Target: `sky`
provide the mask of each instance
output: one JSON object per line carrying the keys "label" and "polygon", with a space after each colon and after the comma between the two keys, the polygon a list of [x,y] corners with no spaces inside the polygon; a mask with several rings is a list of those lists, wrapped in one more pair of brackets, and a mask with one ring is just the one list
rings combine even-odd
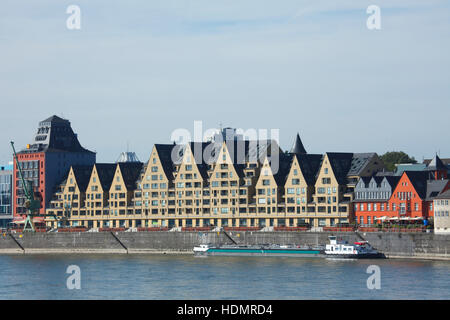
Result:
{"label": "sky", "polygon": [[[448,126],[450,115],[450,2],[446,0],[370,0],[310,1],[216,0],[114,1],[56,0],[50,1],[2,0],[0,14],[0,164],[11,160],[10,140],[20,149],[32,141],[39,122],[54,114],[69,119],[83,147],[97,152],[97,162],[114,162],[122,151],[135,151],[141,161],[147,161],[154,143],[170,143],[172,131],[181,128],[194,132],[194,121],[201,121],[204,130],[221,126],[248,129],[279,129],[280,143],[283,150],[290,148],[298,131],[308,153],[343,152],[369,152],[404,151],[421,161],[438,153],[443,157],[450,157]],[[69,30],[65,23],[70,16],[66,11],[71,4],[81,9],[80,30]],[[379,5],[381,30],[368,30],[366,23],[370,15],[366,11],[370,5]]]}

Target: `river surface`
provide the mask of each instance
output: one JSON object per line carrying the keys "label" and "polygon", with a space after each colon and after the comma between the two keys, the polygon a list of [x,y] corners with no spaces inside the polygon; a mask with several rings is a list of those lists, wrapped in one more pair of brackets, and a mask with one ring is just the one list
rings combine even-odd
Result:
{"label": "river surface", "polygon": [[[295,299],[450,299],[450,261],[400,260],[331,260],[318,258],[240,257],[195,257],[188,255],[112,255],[106,254],[92,255],[0,255],[0,299],[205,299],[249,299],[253,300],[266,299],[284,300]],[[378,265],[380,273],[380,289],[368,289],[367,280],[373,274],[366,271],[370,265]],[[80,271],[80,289],[68,289],[67,282],[74,277],[66,272],[70,265],[78,266]]]}

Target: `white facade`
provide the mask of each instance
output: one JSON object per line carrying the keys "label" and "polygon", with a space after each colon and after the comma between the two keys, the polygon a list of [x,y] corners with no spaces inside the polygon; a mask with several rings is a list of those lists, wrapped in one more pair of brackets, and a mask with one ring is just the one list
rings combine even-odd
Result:
{"label": "white facade", "polygon": [[434,202],[434,232],[437,234],[450,234],[450,199],[444,199],[435,199]]}

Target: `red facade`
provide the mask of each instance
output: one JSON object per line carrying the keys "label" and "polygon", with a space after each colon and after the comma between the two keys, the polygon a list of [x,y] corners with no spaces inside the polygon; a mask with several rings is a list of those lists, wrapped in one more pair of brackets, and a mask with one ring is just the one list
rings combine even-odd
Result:
{"label": "red facade", "polygon": [[[356,221],[360,224],[370,224],[377,223],[376,218],[380,218],[384,216],[402,218],[402,217],[417,218],[428,218],[434,216],[433,199],[427,199],[427,183],[430,181],[426,179],[412,179],[409,177],[418,174],[405,171],[394,189],[391,196],[388,201],[372,200],[362,200],[354,201],[354,212]],[[450,188],[450,181],[443,179],[444,175],[440,173],[434,175],[435,180],[441,180],[444,187],[440,192],[444,192]],[[426,173],[422,176],[426,177]]]}
{"label": "red facade", "polygon": [[[41,152],[39,153],[19,153],[17,156],[20,164],[27,164],[26,168],[23,168],[22,173],[27,175],[31,173],[37,172],[37,177],[33,177],[33,179],[27,177],[26,180],[37,180],[37,186],[35,182],[33,188],[35,198],[40,200],[41,207],[38,214],[44,214],[45,212],[46,195],[45,190],[46,190],[45,181],[46,183],[45,174],[46,173],[45,166],[45,153]],[[24,218],[24,209],[19,205],[21,201],[24,201],[24,196],[20,194],[21,190],[18,188],[20,179],[19,173],[16,162],[14,162],[13,185],[15,204],[13,207],[14,220],[20,220]],[[29,164],[37,163],[36,169],[35,167],[29,168]]]}

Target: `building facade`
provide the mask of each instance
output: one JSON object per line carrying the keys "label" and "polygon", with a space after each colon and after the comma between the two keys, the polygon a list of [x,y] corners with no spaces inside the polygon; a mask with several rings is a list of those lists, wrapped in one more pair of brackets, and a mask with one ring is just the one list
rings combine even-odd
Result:
{"label": "building facade", "polygon": [[[56,227],[58,222],[54,217],[65,216],[63,208],[68,206],[69,190],[73,190],[80,201],[79,216],[75,215],[73,210],[68,219],[71,226],[81,225],[94,228],[109,227],[202,227],[206,226],[233,227],[267,227],[296,226],[308,223],[313,226],[326,226],[353,221],[351,201],[353,197],[354,179],[362,175],[370,175],[385,168],[376,154],[330,153],[323,155],[307,154],[300,141],[296,141],[291,152],[284,153],[274,140],[250,141],[223,133],[223,139],[200,143],[189,143],[185,145],[167,144],[155,144],[148,162],[125,177],[122,163],[106,165],[93,165],[88,181],[78,178],[74,166],[60,188],[47,212],[47,226]],[[119,182],[129,180],[125,185]]]}
{"label": "building facade", "polygon": [[434,221],[434,232],[438,234],[450,234],[450,190],[448,190],[435,198],[434,203],[435,210]]}
{"label": "building facade", "polygon": [[401,176],[373,176],[369,179],[364,177],[360,179],[355,189],[355,199],[353,203],[356,221],[360,224],[377,224],[382,217],[397,218],[400,220],[416,219],[417,220],[433,218],[434,214],[433,200],[440,194],[444,192],[450,188],[450,180],[447,179],[447,168],[443,166],[439,165],[440,160],[437,156],[422,171],[403,171]]}
{"label": "building facade", "polygon": [[[18,160],[22,170],[25,180],[32,183],[34,193],[34,197],[40,201],[40,207],[39,214],[44,215],[52,197],[61,181],[67,177],[68,172],[72,165],[90,165],[95,163],[96,156],[95,153],[85,149],[81,146],[76,135],[73,131],[69,121],[53,115],[52,117],[40,122],[37,132],[32,143],[28,145],[25,149],[17,153]],[[14,203],[14,219],[18,222],[23,219],[26,212],[25,203],[25,196],[19,174],[17,164],[14,163],[13,185]],[[36,222],[43,221],[43,218],[35,218]]]}
{"label": "building facade", "polygon": [[390,211],[389,200],[401,177],[393,176],[373,176],[369,177],[361,178],[358,182],[355,188],[355,198],[353,202],[356,222],[361,225],[369,225],[377,223],[379,218],[387,215]]}
{"label": "building facade", "polygon": [[7,227],[9,222],[11,222],[13,217],[12,205],[13,205],[12,179],[13,175],[13,166],[11,162],[8,166],[0,166],[0,227]]}

